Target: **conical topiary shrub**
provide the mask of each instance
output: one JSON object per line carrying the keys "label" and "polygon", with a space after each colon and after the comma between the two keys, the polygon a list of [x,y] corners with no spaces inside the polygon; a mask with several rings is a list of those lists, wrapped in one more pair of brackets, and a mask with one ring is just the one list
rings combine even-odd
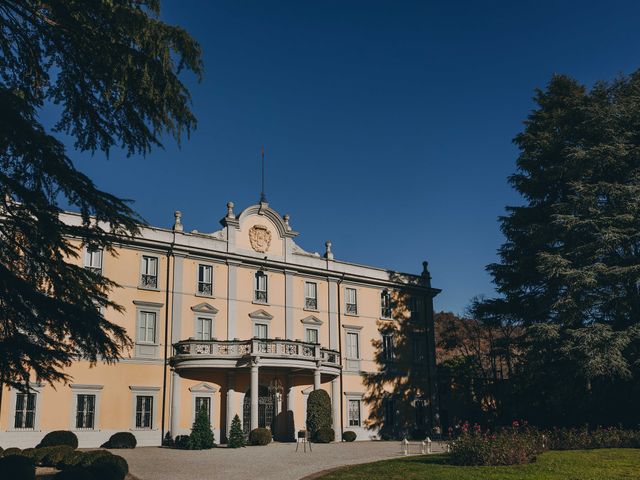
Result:
{"label": "conical topiary shrub", "polygon": [[332,426],[331,400],[326,390],[319,389],[311,392],[308,397],[307,404],[307,412],[306,425],[312,440],[316,440],[316,433],[321,429],[330,429]]}
{"label": "conical topiary shrub", "polygon": [[203,449],[209,449],[215,447],[214,439],[214,435],[212,431],[208,413],[206,407],[203,406],[197,413],[192,428],[188,444],[190,449],[196,450]]}
{"label": "conical topiary shrub", "polygon": [[233,419],[231,424],[228,441],[228,448],[236,448],[243,447],[246,445],[241,423],[239,416],[236,414]]}

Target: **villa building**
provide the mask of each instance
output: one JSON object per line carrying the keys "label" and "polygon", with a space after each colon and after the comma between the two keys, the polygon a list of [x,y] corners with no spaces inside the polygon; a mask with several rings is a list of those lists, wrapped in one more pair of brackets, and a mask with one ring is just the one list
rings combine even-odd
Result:
{"label": "villa building", "polygon": [[[3,388],[0,400],[0,446],[32,447],[50,430],[74,430],[82,447],[97,447],[117,431],[133,431],[140,445],[159,445],[165,435],[189,434],[196,410],[204,407],[208,410],[217,443],[225,441],[233,416],[239,414],[246,432],[259,426],[270,428],[276,439],[290,440],[305,424],[307,395],[315,389],[325,389],[331,398],[333,425],[338,441],[345,430],[356,431],[359,440],[399,435],[413,428],[427,432],[438,423],[433,326],[433,297],[440,291],[432,288],[426,262],[421,275],[412,275],[335,260],[329,241],[323,254],[305,252],[293,241],[298,234],[292,229],[288,215],[281,216],[263,200],[236,215],[230,202],[220,230],[210,233],[185,232],[178,211],[172,228],[143,227],[136,238],[123,238],[114,244],[115,253],[84,250],[78,261],[110,278],[120,286],[112,291],[112,300],[125,308],[123,314],[107,308],[105,318],[125,327],[134,345],[117,364],[91,366],[80,360],[67,370],[72,382],[53,386],[34,382],[30,394]],[[79,215],[64,213],[65,222],[80,222]]]}

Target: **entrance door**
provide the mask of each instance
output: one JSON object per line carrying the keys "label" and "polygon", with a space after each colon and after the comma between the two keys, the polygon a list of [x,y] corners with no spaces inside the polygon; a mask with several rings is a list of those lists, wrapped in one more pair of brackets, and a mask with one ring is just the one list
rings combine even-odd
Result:
{"label": "entrance door", "polygon": [[[273,395],[269,394],[268,389],[264,386],[259,386],[258,407],[258,427],[267,428],[271,429],[273,433],[275,433],[273,428],[274,412],[274,399]],[[243,430],[246,436],[249,434],[251,427],[251,390],[249,389],[245,395],[243,403]]]}

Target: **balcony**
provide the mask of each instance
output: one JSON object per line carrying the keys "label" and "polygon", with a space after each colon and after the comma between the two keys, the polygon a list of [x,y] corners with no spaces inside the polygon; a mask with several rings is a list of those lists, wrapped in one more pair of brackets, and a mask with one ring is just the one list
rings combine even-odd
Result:
{"label": "balcony", "polygon": [[239,368],[249,366],[252,360],[258,360],[261,366],[310,369],[314,370],[319,368],[324,373],[338,375],[341,368],[339,352],[321,347],[317,344],[293,340],[253,338],[249,340],[184,340],[174,344],[174,355],[171,360],[171,364],[175,369],[194,368]]}

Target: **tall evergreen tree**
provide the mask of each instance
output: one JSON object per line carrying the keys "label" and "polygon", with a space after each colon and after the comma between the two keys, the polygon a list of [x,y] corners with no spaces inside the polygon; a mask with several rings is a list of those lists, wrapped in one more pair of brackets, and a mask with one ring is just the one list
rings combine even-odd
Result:
{"label": "tall evergreen tree", "polygon": [[239,416],[236,414],[233,419],[231,424],[229,436],[228,441],[228,448],[236,448],[245,447],[246,443],[244,434]]}
{"label": "tall evergreen tree", "polygon": [[[590,90],[566,76],[554,76],[545,90],[538,91],[535,98],[537,106],[525,123],[524,131],[514,139],[521,152],[517,161],[518,170],[509,181],[523,197],[524,205],[507,207],[507,215],[499,219],[506,240],[499,252],[500,261],[488,267],[501,297],[474,304],[474,311],[478,318],[492,318],[530,327],[520,350],[523,355],[514,380],[521,402],[548,419],[551,411],[556,419],[574,421],[592,420],[605,399],[613,401],[618,392],[625,392],[617,400],[622,406],[639,393],[633,385],[640,376],[637,361],[638,326],[640,321],[640,71],[611,82],[599,82]],[[609,415],[608,420],[629,421],[628,410],[621,408]]]}
{"label": "tall evergreen tree", "polygon": [[[96,188],[92,181],[75,168],[57,134],[71,136],[78,151],[108,154],[115,146],[128,154],[146,154],[159,145],[166,133],[178,140],[195,127],[196,120],[189,107],[190,94],[177,75],[187,68],[199,77],[202,71],[199,45],[182,29],[159,21],[159,0],[0,0],[0,382],[21,389],[33,373],[41,380],[51,382],[68,379],[62,368],[77,359],[116,361],[130,342],[124,329],[104,319],[103,307],[121,309],[107,298],[115,284],[99,274],[70,263],[80,252],[72,238],[92,248],[109,249],[114,235],[131,235],[137,232],[139,218],[126,202]],[[41,123],[39,112],[53,103],[60,115],[51,130]],[[61,205],[69,205],[80,213],[77,222],[68,225],[60,221]]]}

